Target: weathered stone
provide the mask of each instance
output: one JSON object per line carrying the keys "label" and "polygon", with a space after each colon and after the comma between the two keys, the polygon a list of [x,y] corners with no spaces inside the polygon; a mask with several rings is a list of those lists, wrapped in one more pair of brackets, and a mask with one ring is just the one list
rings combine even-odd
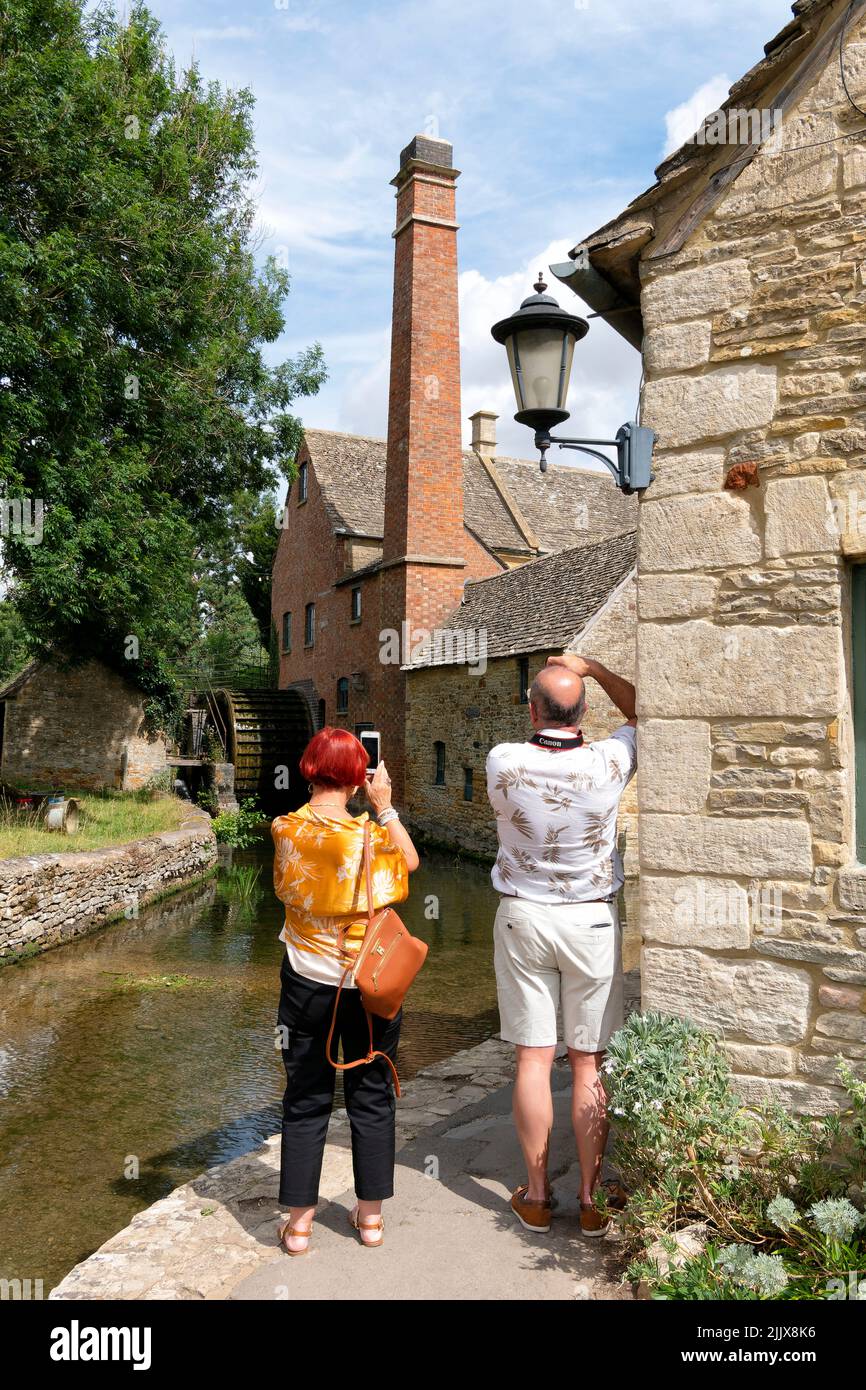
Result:
{"label": "weathered stone", "polygon": [[774,1105],[780,1105],[791,1112],[815,1117],[834,1113],[845,1104],[846,1096],[843,1088],[816,1085],[812,1082],[751,1076],[734,1073],[732,1080],[734,1088],[748,1106],[764,1108]]}
{"label": "weathered stone", "polygon": [[866,911],[866,868],[857,867],[840,873],[837,882],[837,887],[839,903],[842,908],[858,911]]}
{"label": "weathered stone", "polygon": [[739,259],[715,264],[711,266],[663,274],[642,286],[641,305],[645,323],[652,328],[657,325],[665,325],[678,320],[697,318],[703,315],[728,309],[732,306],[748,300],[751,292],[751,278],[747,260]]}
{"label": "weathered stone", "polygon": [[639,714],[644,717],[656,715],[674,717],[787,715],[791,708],[791,692],[796,689],[798,712],[806,717],[822,715],[833,718],[842,706],[840,683],[843,666],[840,632],[834,627],[801,626],[782,628],[714,624],[698,619],[675,625],[640,623],[638,632]]}
{"label": "weathered stone", "polygon": [[638,578],[638,607],[641,619],[647,621],[663,618],[674,618],[700,616],[712,612],[721,581],[709,575],[644,574]]}
{"label": "weathered stone", "polygon": [[[645,389],[642,419],[657,431],[662,447],[679,447],[769,425],[774,418],[777,390],[777,368],[770,366],[750,365],[746,368],[730,366],[701,376],[664,378],[649,382]],[[829,427],[845,422],[834,420]],[[822,428],[818,423],[810,428]]]}
{"label": "weathered stone", "polygon": [[711,327],[709,319],[681,324],[664,324],[652,329],[644,338],[643,351],[646,367],[651,374],[678,369],[686,369],[698,366],[708,361],[711,338]]}
{"label": "weathered stone", "polygon": [[723,1034],[738,1034],[761,1043],[792,1043],[804,1040],[808,1029],[811,989],[810,977],[806,971],[763,961],[718,958],[697,950],[645,947],[642,960],[642,1007],[693,1019],[698,1025]]}
{"label": "weathered stone", "polygon": [[767,819],[736,819],[732,817],[690,816],[646,812],[641,819],[640,863],[646,869],[689,873],[732,874],[765,878],[788,877],[798,879],[809,878],[812,870],[811,842],[808,827],[803,820]]}
{"label": "weathered stone", "polygon": [[638,734],[639,744],[638,799],[640,810],[663,811],[698,811],[704,808],[709,788],[711,755],[709,723],[701,721],[649,719],[641,722]]}
{"label": "weathered stone", "polygon": [[721,491],[725,474],[725,450],[716,448],[686,453],[666,453],[657,449],[654,456],[654,469],[655,477],[648,497],[655,500],[674,495]]}
{"label": "weathered stone", "polygon": [[815,1026],[819,1034],[841,1039],[848,1039],[859,1042],[866,1042],[866,1015],[859,1015],[841,1011],[832,1011],[818,1016]]}
{"label": "weathered stone", "polygon": [[768,482],[765,497],[766,529],[765,534],[766,553],[769,557],[837,550],[838,544],[838,533],[834,520],[827,483],[823,478],[801,477]]}
{"label": "weathered stone", "polygon": [[640,925],[645,940],[673,945],[697,946],[709,949],[747,949],[751,940],[749,899],[745,889],[733,879],[700,878],[692,876],[657,877],[644,873],[640,881]]}
{"label": "weathered stone", "polygon": [[796,1055],[791,1048],[756,1045],[750,1045],[726,1042],[724,1048],[734,1070],[743,1073],[751,1073],[768,1077],[790,1075],[794,1070],[794,1060]]}
{"label": "weathered stone", "polygon": [[642,572],[690,570],[752,564],[760,559],[762,551],[760,535],[748,502],[741,496],[728,492],[645,502],[640,509],[640,564]]}
{"label": "weathered stone", "polygon": [[821,985],[818,994],[819,1002],[822,1006],[834,1009],[859,1009],[864,999],[863,991],[835,986]]}

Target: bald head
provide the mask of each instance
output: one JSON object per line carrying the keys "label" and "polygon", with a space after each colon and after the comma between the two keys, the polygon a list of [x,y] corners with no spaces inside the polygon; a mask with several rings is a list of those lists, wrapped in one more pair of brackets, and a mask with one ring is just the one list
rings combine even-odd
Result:
{"label": "bald head", "polygon": [[583,679],[574,672],[563,666],[545,666],[537,674],[530,687],[529,696],[534,715],[533,721],[538,728],[551,727],[573,727],[577,725],[585,710],[585,691]]}

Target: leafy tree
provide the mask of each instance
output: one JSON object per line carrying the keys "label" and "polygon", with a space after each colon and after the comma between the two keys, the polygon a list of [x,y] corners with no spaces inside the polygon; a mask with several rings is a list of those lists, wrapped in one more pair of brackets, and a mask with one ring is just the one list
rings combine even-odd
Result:
{"label": "leafy tree", "polygon": [[[164,47],[158,23],[139,5],[125,22],[105,8],[87,17],[81,0],[0,0],[0,493],[45,503],[44,535],[40,545],[10,534],[3,545],[10,590],[33,651],[71,659],[101,656],[169,700],[168,664],[178,659],[198,629],[197,565],[202,552],[223,547],[237,519],[237,498],[273,492],[281,461],[293,458],[301,432],[291,403],[316,391],[325,375],[318,344],[279,366],[267,365],[261,347],[280,337],[289,276],[271,260],[258,270],[254,258],[252,96],[206,83],[194,65],[179,74]],[[253,600],[259,627],[261,578],[239,566],[238,582]]]}

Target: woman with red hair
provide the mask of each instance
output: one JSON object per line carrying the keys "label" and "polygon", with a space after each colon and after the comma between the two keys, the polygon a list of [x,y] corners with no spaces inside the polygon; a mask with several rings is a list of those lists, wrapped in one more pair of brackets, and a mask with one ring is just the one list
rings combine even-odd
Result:
{"label": "woman with red hair", "polygon": [[[333,1046],[342,1045],[344,1063],[367,1057],[369,1045],[368,1019],[350,974],[338,998],[338,988],[357,957],[367,924],[367,896],[363,861],[364,827],[369,821],[373,906],[375,911],[408,897],[408,874],[419,866],[417,851],[391,803],[391,781],[383,762],[367,780],[367,753],[360,741],[345,729],[325,727],[311,739],[299,767],[309,783],[310,800],[298,810],[273,821],[275,892],[285,906],[285,922],[280,939],[285,942],[278,1016],[287,1084],[284,1094],[279,1202],[290,1211],[278,1234],[282,1247],[289,1255],[307,1254],[318,1197],[319,1180],[337,1073],[327,1059],[326,1044],[336,1004]],[[351,1133],[356,1202],[350,1218],[362,1244],[371,1247],[383,1244],[382,1200],[392,1196],[395,1147],[395,1105],[389,1064],[381,1057],[342,1073]],[[392,1020],[372,1017],[374,1049],[395,1060],[401,1021],[400,1013]],[[346,803],[362,786],[378,820],[349,814]]]}

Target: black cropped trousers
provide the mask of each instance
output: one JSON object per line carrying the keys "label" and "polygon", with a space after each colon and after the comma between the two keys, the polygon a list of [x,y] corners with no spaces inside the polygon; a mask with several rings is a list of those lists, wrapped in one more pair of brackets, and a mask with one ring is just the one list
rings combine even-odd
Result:
{"label": "black cropped trousers", "polygon": [[[311,980],[294,971],[285,952],[281,969],[281,993],[278,1013],[287,1083],[283,1100],[279,1202],[283,1207],[306,1207],[316,1205],[329,1119],[333,1106],[336,1072],[326,1059],[326,1043],[337,993],[336,987]],[[381,1201],[393,1195],[395,1151],[395,1098],[390,1067],[379,1057],[371,1063],[343,1072],[346,1107],[350,1123],[355,1191],[360,1200]],[[368,1022],[357,989],[342,990],[331,1054],[338,1060],[341,1045],[343,1061],[352,1061],[367,1055],[369,1041]],[[374,1047],[396,1061],[402,1011],[392,1021],[373,1017]]]}

